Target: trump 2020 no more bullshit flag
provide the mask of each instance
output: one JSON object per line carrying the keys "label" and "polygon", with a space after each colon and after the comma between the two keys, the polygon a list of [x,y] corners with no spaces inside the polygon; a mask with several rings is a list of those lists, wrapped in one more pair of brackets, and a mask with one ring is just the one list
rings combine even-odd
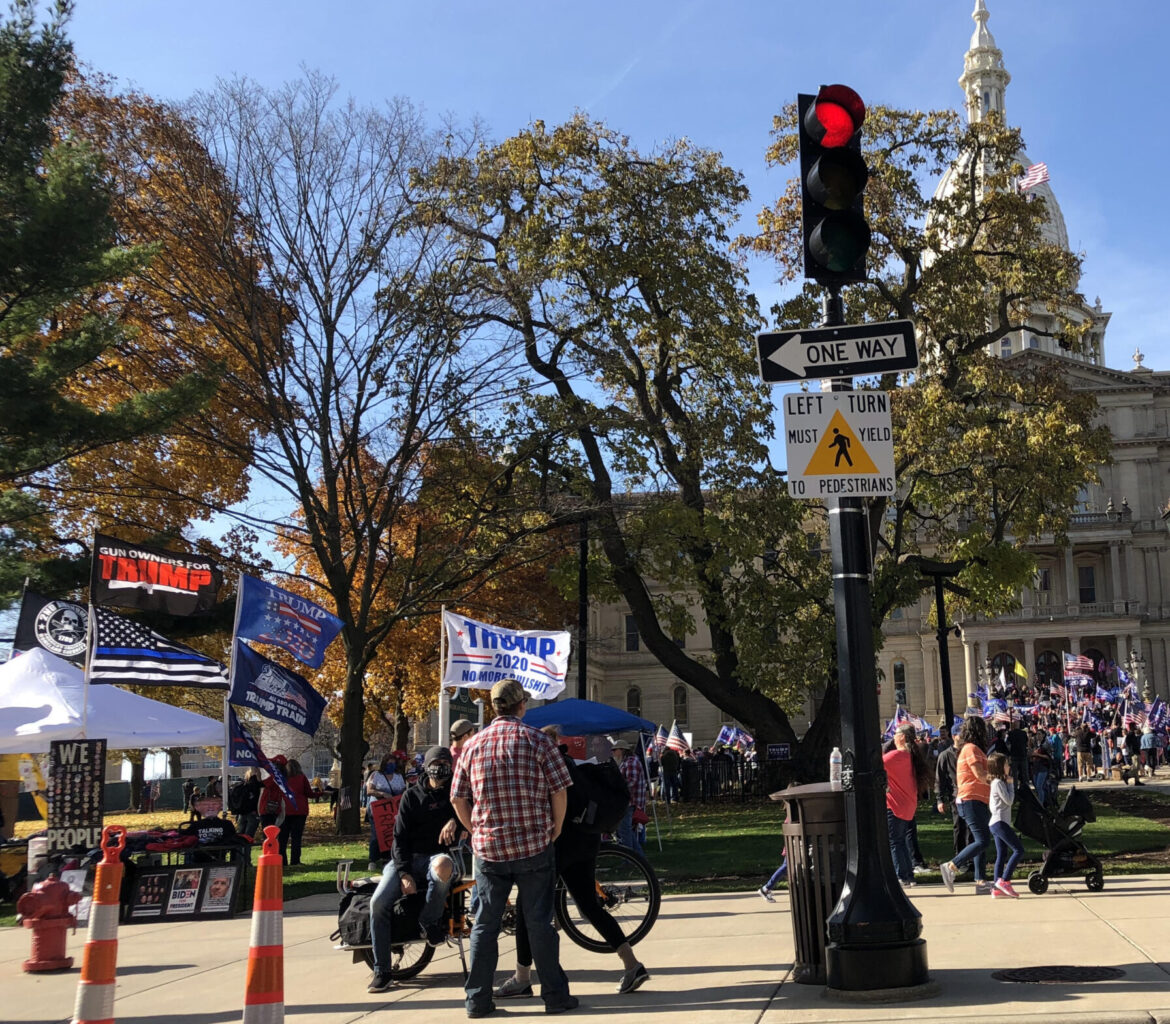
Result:
{"label": "trump 2020 no more bullshit flag", "polygon": [[237,639],[233,650],[232,685],[229,697],[230,702],[250,708],[263,716],[289,724],[311,736],[316,732],[326,701],[305,678],[256,652],[241,640]]}
{"label": "trump 2020 no more bullshit flag", "polygon": [[325,651],[342,627],[341,620],[310,600],[253,577],[242,574],[240,579],[239,606],[235,636],[281,647],[309,667],[320,668]]}
{"label": "trump 2020 no more bullshit flag", "polygon": [[200,554],[170,551],[159,547],[124,541],[96,533],[91,574],[91,603],[96,605],[126,607],[183,616],[209,610],[214,606],[223,577],[213,559]]}
{"label": "trump 2020 no more bullshit flag", "polygon": [[194,687],[228,689],[228,680],[225,666],[218,661],[181,644],[169,640],[141,623],[103,608],[91,606],[94,626],[94,646],[90,664],[90,682]]}
{"label": "trump 2020 no more bullshit flag", "polygon": [[483,623],[444,610],[443,623],[447,638],[447,657],[441,682],[444,686],[489,688],[499,681],[514,679],[533,697],[551,699],[564,691],[571,635],[566,631],[513,630]]}

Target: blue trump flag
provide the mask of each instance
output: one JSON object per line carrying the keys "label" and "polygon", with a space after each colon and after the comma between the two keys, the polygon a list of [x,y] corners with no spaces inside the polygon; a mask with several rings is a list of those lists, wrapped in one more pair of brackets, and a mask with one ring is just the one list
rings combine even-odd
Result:
{"label": "blue trump flag", "polygon": [[229,694],[230,702],[253,710],[263,716],[289,724],[311,736],[316,732],[326,700],[304,677],[282,666],[253,650],[241,640],[237,639],[234,648],[232,667],[232,687]]}
{"label": "blue trump flag", "polygon": [[325,650],[342,628],[341,620],[312,601],[250,576],[241,573],[235,637],[254,640],[282,648],[311,668],[320,668]]}

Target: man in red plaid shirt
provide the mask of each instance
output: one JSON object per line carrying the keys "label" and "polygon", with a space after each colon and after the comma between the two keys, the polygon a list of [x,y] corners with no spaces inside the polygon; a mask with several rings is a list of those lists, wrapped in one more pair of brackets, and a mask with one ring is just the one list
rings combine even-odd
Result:
{"label": "man in red plaid shirt", "polygon": [[648,786],[644,768],[636,752],[636,745],[630,741],[618,739],[610,745],[623,777],[626,781],[630,796],[630,804],[617,831],[618,842],[633,850],[638,851],[633,820],[635,810],[645,811],[648,793]]}
{"label": "man in red plaid shirt", "polygon": [[578,1000],[569,993],[568,979],[559,965],[559,937],[552,925],[556,872],[552,843],[561,832],[567,805],[567,787],[572,784],[562,756],[550,737],[522,723],[527,696],[517,680],[505,680],[494,685],[490,694],[497,717],[464,747],[452,780],[451,803],[460,821],[471,831],[479,904],[470,941],[471,963],[465,986],[467,1017],[476,1018],[494,1013],[493,981],[498,959],[498,935],[502,916],[513,885],[517,886],[519,907],[528,929],[546,1013],[559,1013],[576,1008]]}

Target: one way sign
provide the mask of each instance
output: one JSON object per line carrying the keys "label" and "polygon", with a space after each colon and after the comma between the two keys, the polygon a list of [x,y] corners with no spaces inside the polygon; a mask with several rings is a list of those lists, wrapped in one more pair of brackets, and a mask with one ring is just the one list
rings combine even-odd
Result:
{"label": "one way sign", "polygon": [[812,379],[854,377],[914,368],[919,364],[913,323],[910,319],[872,324],[814,328],[762,334],[757,335],[759,359],[762,380],[771,383]]}

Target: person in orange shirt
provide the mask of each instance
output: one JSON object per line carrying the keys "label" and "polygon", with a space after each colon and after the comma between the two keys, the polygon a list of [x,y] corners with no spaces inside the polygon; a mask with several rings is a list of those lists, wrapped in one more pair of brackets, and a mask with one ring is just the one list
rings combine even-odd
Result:
{"label": "person in orange shirt", "polygon": [[958,738],[959,748],[957,767],[957,805],[971,832],[971,842],[950,861],[940,865],[942,880],[950,892],[954,892],[954,877],[968,861],[974,861],[975,895],[988,895],[993,887],[985,879],[986,849],[990,840],[990,778],[988,774],[986,749],[988,744],[986,724],[981,716],[970,716],[965,719]]}

